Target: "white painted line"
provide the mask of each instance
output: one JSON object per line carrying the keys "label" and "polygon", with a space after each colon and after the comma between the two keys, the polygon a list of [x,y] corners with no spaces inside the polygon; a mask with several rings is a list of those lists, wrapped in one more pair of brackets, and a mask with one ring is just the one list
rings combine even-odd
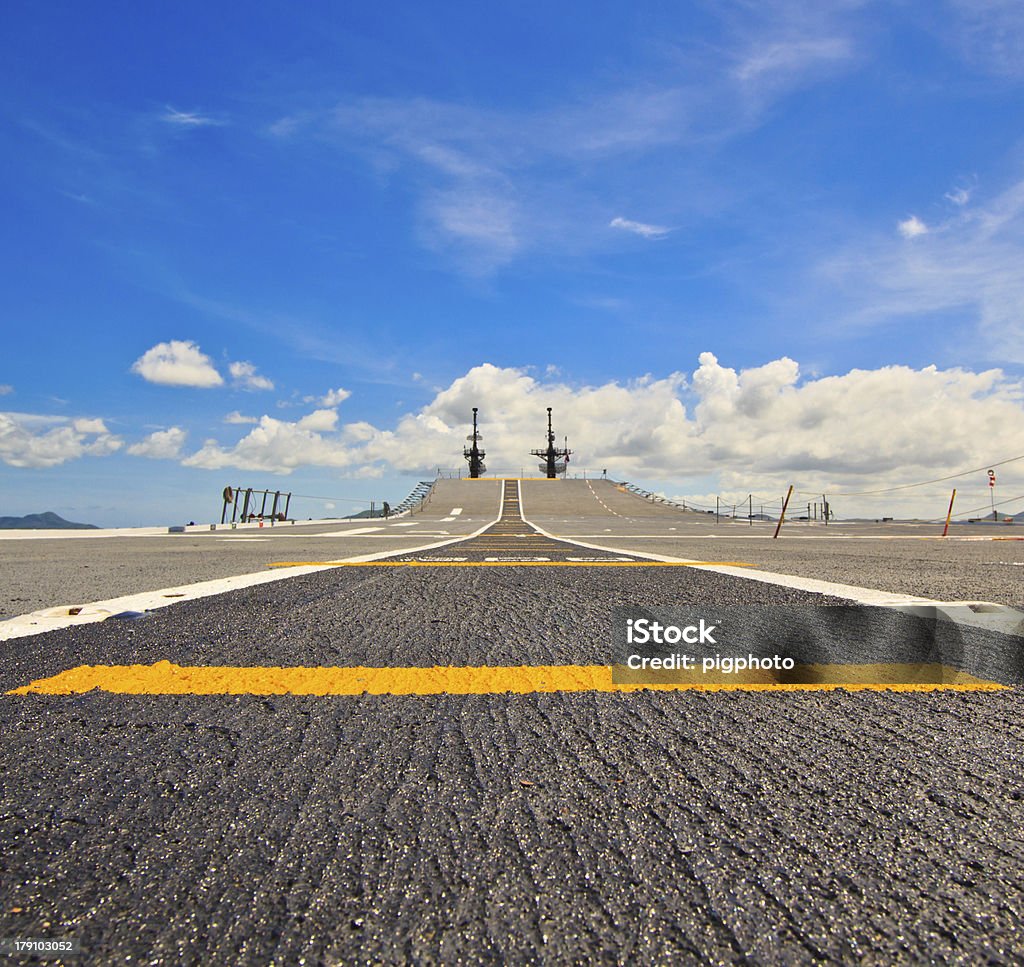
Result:
{"label": "white painted line", "polygon": [[450,513],[453,517],[461,515],[463,511],[463,507],[456,507],[451,510]]}
{"label": "white painted line", "polygon": [[[406,540],[412,537],[449,535],[450,531],[440,529],[436,530],[394,532],[390,529],[382,533],[356,535],[360,540],[373,541],[395,541]],[[311,535],[311,537],[336,539],[342,540],[348,535]]]}
{"label": "white painted line", "polygon": [[[888,607],[905,613],[925,616],[1000,632],[1024,637],[1024,612],[1004,605],[981,601],[945,601],[849,585],[734,566],[705,564],[699,569],[703,572],[712,572],[778,586],[846,599],[862,605]],[[621,554],[625,548],[615,548],[556,537],[523,517],[524,522],[546,537],[592,549]],[[629,550],[629,554],[634,557],[673,563],[703,564],[699,561]]]}
{"label": "white painted line", "polygon": [[[101,528],[81,530],[73,529],[0,529],[0,540],[79,539],[122,538],[141,537],[165,537],[180,538],[181,534],[169,535],[167,525],[125,528]],[[293,526],[336,525],[343,522],[330,518],[321,518],[307,521],[267,522],[236,523],[234,527],[229,523],[212,525],[215,532],[222,533],[264,529],[272,534],[276,531],[289,529]],[[207,534],[213,532],[209,523],[186,526],[186,535]]]}
{"label": "white painted line", "polygon": [[123,596],[82,605],[80,613],[73,615],[68,614],[69,606],[49,609],[0,621],[0,641],[38,634],[48,631],[98,622],[120,612],[154,610],[182,601],[196,599],[328,569],[322,566],[303,566],[295,568],[267,571]]}
{"label": "white painted line", "polygon": [[[330,534],[269,534],[265,537],[225,537],[213,538],[218,541],[320,541],[343,540],[349,537],[358,537],[370,540],[382,538],[386,541],[396,541],[403,540],[414,534],[449,534],[449,531],[433,530],[428,529],[423,531],[403,531],[396,533],[390,528],[369,528],[359,531],[337,531]],[[369,534],[368,531],[377,531],[377,534]]]}
{"label": "white painted line", "polygon": [[[128,595],[81,605],[80,613],[73,615],[67,613],[71,606],[52,608],[0,621],[0,642],[54,630],[102,621],[119,612],[156,610],[182,601],[193,600],[240,589],[284,580],[330,569],[332,564],[318,565],[302,565],[289,568],[282,568]],[[503,488],[499,488],[500,497],[498,516],[470,534],[433,543],[340,559],[339,562],[363,563],[436,549],[478,536],[501,519],[503,507]]]}
{"label": "white painted line", "polygon": [[[963,538],[951,537],[943,538],[939,535],[855,535],[838,533],[827,535],[780,535],[779,541],[797,542],[862,540],[893,541],[901,540],[912,541],[937,541],[950,543],[980,540],[988,541],[1003,540],[995,538]],[[664,534],[636,534],[626,533],[616,534],[613,539],[618,540],[650,539],[675,540],[748,540],[759,541],[772,540],[772,533],[763,532],[750,534],[686,533]],[[561,535],[558,539],[573,539],[587,537],[602,538],[613,529],[606,528],[603,533],[589,534],[576,534],[570,537]]]}

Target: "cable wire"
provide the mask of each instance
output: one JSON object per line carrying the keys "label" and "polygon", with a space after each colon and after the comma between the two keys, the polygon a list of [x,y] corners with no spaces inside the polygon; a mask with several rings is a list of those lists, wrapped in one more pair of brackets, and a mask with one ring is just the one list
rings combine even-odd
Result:
{"label": "cable wire", "polygon": [[[888,493],[955,479],[975,473],[1024,459],[1024,454],[1015,457],[987,464],[975,469],[925,481],[877,490],[861,492],[835,492],[830,496],[868,496]],[[816,492],[796,491],[804,495],[812,495]]]}

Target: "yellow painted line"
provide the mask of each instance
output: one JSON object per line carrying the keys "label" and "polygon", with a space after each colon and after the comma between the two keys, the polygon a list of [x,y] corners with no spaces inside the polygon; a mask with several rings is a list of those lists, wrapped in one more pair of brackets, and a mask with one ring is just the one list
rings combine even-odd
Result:
{"label": "yellow painted line", "polygon": [[[795,684],[764,681],[730,682],[725,675],[711,681],[638,682],[614,682],[612,666],[371,667],[288,667],[180,666],[163,660],[153,665],[80,666],[7,692],[11,695],[66,695],[98,690],[120,694],[157,695],[189,694],[316,695],[407,695],[536,693],[541,692],[632,692],[645,690],[758,691],[879,690],[926,692],[939,690],[982,691],[1001,690],[1005,687],[937,666],[804,666],[813,677],[811,683]],[[921,681],[928,668],[939,669],[938,681]],[[619,676],[631,674],[619,668]]]}
{"label": "yellow painted line", "polygon": [[[745,562],[718,562],[710,561],[688,562],[638,561],[469,561],[394,561],[389,560],[365,562],[331,561],[305,562],[270,562],[267,567],[325,566],[344,567],[692,567],[715,566],[754,567],[755,565]],[[531,548],[519,548],[524,553],[531,553]],[[629,551],[623,551],[622,554],[628,555]],[[464,552],[470,551],[464,548]]]}

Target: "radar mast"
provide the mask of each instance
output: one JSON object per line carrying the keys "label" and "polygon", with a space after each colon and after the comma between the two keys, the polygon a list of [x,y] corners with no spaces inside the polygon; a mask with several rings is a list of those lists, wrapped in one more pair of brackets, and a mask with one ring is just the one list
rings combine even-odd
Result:
{"label": "radar mast", "polygon": [[539,465],[539,469],[546,474],[547,479],[554,479],[560,474],[565,473],[572,452],[566,445],[562,448],[556,448],[555,443],[555,436],[552,426],[552,407],[547,407],[548,420],[547,431],[547,447],[543,450],[530,450],[531,455],[542,458],[544,462]]}
{"label": "radar mast", "polygon": [[469,476],[474,479],[479,478],[486,470],[484,462],[485,452],[478,447],[483,438],[478,430],[477,423],[478,408],[473,406],[473,431],[466,439],[472,443],[469,447],[464,448],[464,456],[469,463]]}

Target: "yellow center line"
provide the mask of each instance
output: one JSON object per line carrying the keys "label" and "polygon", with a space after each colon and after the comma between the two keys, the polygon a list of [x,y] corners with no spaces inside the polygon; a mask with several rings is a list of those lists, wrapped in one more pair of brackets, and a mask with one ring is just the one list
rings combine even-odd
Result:
{"label": "yellow center line", "polygon": [[[404,561],[387,560],[364,562],[340,561],[330,561],[270,562],[267,567],[327,566],[338,567],[692,567],[715,566],[755,567],[752,563],[728,561],[663,562],[659,561],[513,561],[434,561],[426,560]],[[529,548],[519,548],[525,552],[534,550]]]}
{"label": "yellow center line", "polygon": [[800,665],[810,679],[806,684],[762,681],[731,682],[728,675],[701,682],[702,675],[691,675],[689,680],[648,682],[614,681],[614,677],[629,677],[629,671],[619,666],[559,666],[303,667],[180,666],[165,660],[152,665],[80,666],[9,691],[7,695],[69,695],[98,689],[110,693],[143,695],[216,694],[352,696],[357,695],[524,694],[542,692],[731,691],[776,691],[887,690],[907,692],[1002,690],[1005,686],[977,679],[965,673],[935,665]]}

